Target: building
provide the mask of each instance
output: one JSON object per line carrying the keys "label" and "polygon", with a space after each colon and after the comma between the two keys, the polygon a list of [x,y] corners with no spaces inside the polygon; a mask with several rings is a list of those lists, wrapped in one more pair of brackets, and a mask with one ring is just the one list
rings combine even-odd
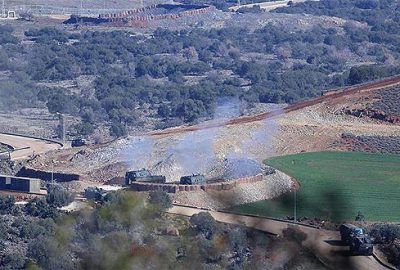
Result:
{"label": "building", "polygon": [[27,178],[10,176],[4,176],[0,175],[0,190],[8,191],[12,191],[28,193],[40,193],[40,189],[41,185],[40,179],[31,178]]}

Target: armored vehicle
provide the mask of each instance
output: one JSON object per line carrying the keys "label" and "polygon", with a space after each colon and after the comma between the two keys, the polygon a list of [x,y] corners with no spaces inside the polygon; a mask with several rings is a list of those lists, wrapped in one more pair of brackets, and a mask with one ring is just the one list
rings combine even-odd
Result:
{"label": "armored vehicle", "polygon": [[180,184],[184,185],[188,185],[203,184],[206,182],[204,175],[196,174],[198,175],[193,174],[193,175],[186,176],[182,176],[180,179]]}
{"label": "armored vehicle", "polygon": [[80,139],[75,139],[71,142],[71,146],[74,147],[78,147],[83,146],[88,144],[88,142],[84,139],[78,138]]}
{"label": "armored vehicle", "polygon": [[152,175],[149,170],[142,169],[141,170],[135,171],[130,171],[126,172],[125,177],[125,185],[129,185],[133,182],[137,181],[138,182],[146,182],[159,183],[163,183],[167,182],[165,176],[159,175]]}
{"label": "armored vehicle", "polygon": [[89,187],[84,190],[84,194],[85,198],[86,198],[90,200],[99,201],[103,201],[105,197],[108,193],[108,192],[100,188],[96,187]]}
{"label": "armored vehicle", "polygon": [[354,255],[364,255],[369,256],[373,254],[373,247],[371,238],[366,234],[364,233],[363,229],[351,224],[342,224],[340,227],[340,232],[342,241],[350,247],[350,252]]}

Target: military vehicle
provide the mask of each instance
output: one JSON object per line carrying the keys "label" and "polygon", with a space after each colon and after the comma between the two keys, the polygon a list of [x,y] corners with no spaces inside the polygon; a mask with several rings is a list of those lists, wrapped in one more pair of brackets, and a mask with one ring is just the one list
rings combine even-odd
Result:
{"label": "military vehicle", "polygon": [[9,160],[11,159],[11,155],[9,151],[4,151],[6,152],[0,152],[0,161],[3,160]]}
{"label": "military vehicle", "polygon": [[165,176],[157,175],[152,175],[149,170],[144,169],[140,169],[142,170],[134,171],[130,171],[126,172],[125,177],[125,185],[129,185],[133,182],[145,182],[159,183],[163,183],[167,182]]}
{"label": "military vehicle", "polygon": [[84,139],[78,138],[80,139],[76,139],[72,140],[71,145],[73,147],[80,147],[88,144],[88,142]]}
{"label": "military vehicle", "polygon": [[196,174],[198,175],[195,174],[187,176],[182,176],[180,179],[180,184],[184,185],[188,185],[203,184],[206,182],[204,175]]}
{"label": "military vehicle", "polygon": [[84,190],[84,196],[89,200],[100,201],[104,201],[105,196],[109,193],[107,191],[97,187],[89,187]]}
{"label": "military vehicle", "polygon": [[365,234],[363,229],[356,226],[352,224],[342,224],[340,227],[340,232],[342,241],[350,247],[350,252],[354,255],[362,255],[369,256],[373,254],[373,246],[371,238],[366,234]]}

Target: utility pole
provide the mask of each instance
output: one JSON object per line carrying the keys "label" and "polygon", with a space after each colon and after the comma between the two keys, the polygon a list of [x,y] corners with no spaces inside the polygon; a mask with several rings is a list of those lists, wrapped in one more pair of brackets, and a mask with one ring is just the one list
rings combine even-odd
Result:
{"label": "utility pole", "polygon": [[66,121],[65,117],[62,113],[58,113],[57,111],[57,113],[59,120],[59,129],[58,134],[60,139],[62,143],[65,143],[66,137]]}
{"label": "utility pole", "polygon": [[5,0],[2,0],[2,17],[5,18],[6,18],[5,2]]}
{"label": "utility pole", "polygon": [[82,16],[83,10],[83,0],[80,0],[79,15]]}
{"label": "utility pole", "polygon": [[297,201],[296,188],[294,191],[294,223],[297,223]]}
{"label": "utility pole", "polygon": [[54,163],[52,160],[52,165],[51,180],[51,184],[54,185]]}

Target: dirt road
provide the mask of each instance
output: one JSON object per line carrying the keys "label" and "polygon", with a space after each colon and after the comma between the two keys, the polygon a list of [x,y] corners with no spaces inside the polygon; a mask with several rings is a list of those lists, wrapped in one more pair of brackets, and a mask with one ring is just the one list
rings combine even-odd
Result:
{"label": "dirt road", "polygon": [[11,152],[11,159],[13,160],[24,159],[35,154],[39,154],[47,152],[53,150],[59,149],[62,147],[60,144],[54,143],[48,141],[21,136],[11,135],[0,133],[0,143],[2,143],[10,146],[17,151]]}
{"label": "dirt road", "polygon": [[384,88],[395,86],[400,84],[400,77],[393,77],[384,80],[345,88],[334,91],[328,92],[328,94],[313,99],[293,104],[281,110],[277,110],[273,111],[250,116],[241,117],[222,122],[214,122],[207,124],[180,127],[167,129],[159,131],[150,132],[149,135],[156,136],[168,135],[200,130],[219,127],[236,125],[260,121],[270,118],[276,117],[280,115],[306,108],[318,104],[328,101],[332,101],[353,94],[378,90]]}
{"label": "dirt road", "polygon": [[[299,3],[307,1],[308,0],[284,0],[282,1],[270,1],[257,3],[251,4],[242,5],[238,6],[233,6],[228,9],[231,11],[236,11],[240,8],[251,8],[254,6],[260,6],[260,8],[264,10],[269,11],[276,9],[280,7],[287,7],[289,2],[295,3]],[[315,1],[320,1],[318,0],[312,0]]]}
{"label": "dirt road", "polygon": [[[371,256],[347,256],[347,247],[342,246],[340,243],[340,237],[339,232],[324,230],[300,225],[296,227],[307,235],[306,239],[303,243],[304,246],[312,250],[317,257],[327,266],[332,269],[345,269],[374,270],[387,269]],[[295,226],[295,225],[281,221],[261,218],[213,211],[208,211],[217,221],[232,224],[243,224],[249,227],[277,235],[282,235],[282,232],[290,226]],[[189,216],[206,211],[204,210],[180,206],[174,206],[167,212],[174,214]]]}

